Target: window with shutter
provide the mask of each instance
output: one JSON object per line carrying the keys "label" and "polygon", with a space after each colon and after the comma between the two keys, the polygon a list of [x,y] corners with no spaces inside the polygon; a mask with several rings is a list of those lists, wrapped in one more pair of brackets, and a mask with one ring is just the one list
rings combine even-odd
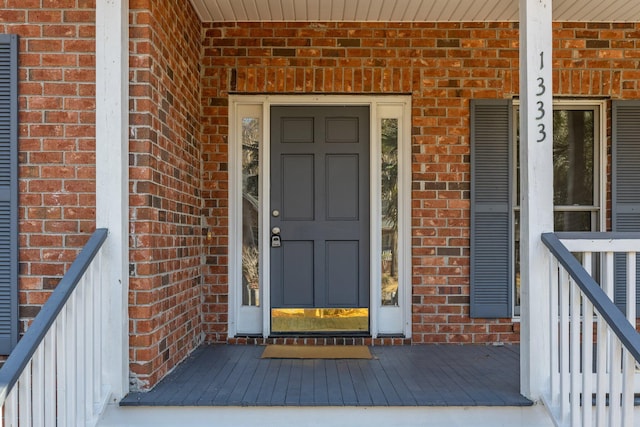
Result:
{"label": "window with shutter", "polygon": [[17,99],[18,77],[18,36],[1,34],[0,39],[0,354],[8,354],[17,342],[18,326],[17,265],[18,259],[17,206],[18,202],[17,173],[18,97]]}
{"label": "window with shutter", "polygon": [[[640,232],[640,101],[614,101],[612,115],[612,134],[613,138],[612,145],[612,232]],[[615,302],[624,312],[626,304],[626,263],[625,256],[618,253],[615,257],[614,275],[615,281]],[[640,287],[640,255],[637,256],[636,275]],[[638,292],[636,298],[636,306],[640,309],[640,300]]]}
{"label": "window with shutter", "polygon": [[471,271],[471,302],[470,313],[472,317],[484,317],[491,318],[511,316],[513,267],[512,256],[512,236],[513,232],[512,215],[511,167],[512,109],[511,102],[507,100],[472,100],[471,105]]}

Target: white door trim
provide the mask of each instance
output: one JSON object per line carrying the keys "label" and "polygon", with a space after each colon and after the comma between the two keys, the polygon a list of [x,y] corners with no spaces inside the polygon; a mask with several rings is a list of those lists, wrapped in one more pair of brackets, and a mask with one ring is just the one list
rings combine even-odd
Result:
{"label": "white door trim", "polygon": [[[370,278],[371,282],[370,303],[370,331],[373,338],[381,334],[411,336],[411,252],[410,241],[411,177],[411,121],[410,116],[411,96],[313,95],[229,95],[229,277],[229,338],[241,335],[261,335],[266,338],[270,335],[270,297],[269,293],[270,261],[270,251],[263,249],[269,247],[270,211],[269,200],[270,180],[270,106],[299,105],[354,105],[369,106],[371,131],[370,182],[371,214],[370,223]],[[241,138],[242,120],[246,117],[259,118],[261,122],[260,169],[260,290],[260,307],[242,306],[241,290],[242,276],[242,168],[241,164],[242,144]],[[399,185],[399,296],[399,306],[381,306],[381,270],[380,265],[381,243],[381,190],[380,121],[384,118],[398,119]]]}

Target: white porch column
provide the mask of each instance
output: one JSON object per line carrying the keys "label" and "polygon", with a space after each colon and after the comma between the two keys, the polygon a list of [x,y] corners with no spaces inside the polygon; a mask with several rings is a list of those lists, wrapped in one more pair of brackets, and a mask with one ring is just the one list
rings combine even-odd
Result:
{"label": "white porch column", "polygon": [[520,0],[520,113],[521,241],[521,393],[532,400],[539,400],[549,388],[550,345],[549,340],[550,329],[549,318],[549,258],[541,240],[541,233],[553,231],[553,168],[552,145],[553,138],[552,59],[552,0]]}
{"label": "white porch column", "polygon": [[105,244],[106,265],[103,265],[103,284],[107,297],[103,307],[108,318],[103,330],[104,345],[103,356],[110,362],[108,372],[102,372],[106,383],[110,384],[115,398],[122,398],[128,391],[128,254],[128,99],[129,95],[128,80],[128,19],[129,5],[128,0],[96,0],[96,201],[97,209],[96,216],[97,228],[109,228],[109,236]]}

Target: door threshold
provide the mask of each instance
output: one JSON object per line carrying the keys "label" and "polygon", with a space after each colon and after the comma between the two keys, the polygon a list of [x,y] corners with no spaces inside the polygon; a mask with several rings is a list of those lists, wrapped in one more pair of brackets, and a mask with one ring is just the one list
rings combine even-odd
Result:
{"label": "door threshold", "polygon": [[412,339],[401,336],[387,337],[381,337],[373,338],[368,334],[319,335],[300,334],[296,335],[277,335],[273,334],[266,338],[259,336],[238,336],[227,339],[227,344],[234,345],[267,345],[271,344],[288,345],[355,345],[378,346],[394,346],[411,345]]}
{"label": "door threshold", "polygon": [[300,332],[288,332],[284,333],[272,333],[267,339],[295,338],[363,338],[371,338],[371,334],[367,332]]}

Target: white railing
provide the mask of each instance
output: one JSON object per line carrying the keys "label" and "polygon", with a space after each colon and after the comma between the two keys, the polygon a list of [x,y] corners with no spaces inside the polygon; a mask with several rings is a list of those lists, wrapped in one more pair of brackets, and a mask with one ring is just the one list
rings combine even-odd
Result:
{"label": "white railing", "polygon": [[106,314],[102,304],[106,299],[105,287],[102,282],[103,254],[101,248],[107,237],[107,229],[98,229],[92,236],[32,323],[0,371],[0,403],[3,409],[1,426],[21,427],[32,426],[94,426],[106,405],[110,394],[105,378],[103,330]]}
{"label": "white railing", "polygon": [[[551,365],[549,395],[543,397],[557,426],[634,426],[634,400],[636,369],[636,361],[640,360],[640,336],[636,331],[636,252],[640,252],[640,234],[602,233],[551,233],[543,235],[543,241],[552,253],[550,277],[551,294],[550,309]],[[626,316],[614,303],[614,257],[624,257],[625,265],[626,289]]]}

